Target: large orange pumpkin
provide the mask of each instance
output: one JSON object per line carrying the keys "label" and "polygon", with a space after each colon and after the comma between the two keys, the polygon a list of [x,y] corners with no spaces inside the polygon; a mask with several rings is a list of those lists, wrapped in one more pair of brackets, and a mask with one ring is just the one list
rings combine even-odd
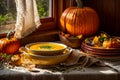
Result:
{"label": "large orange pumpkin", "polygon": [[65,10],[62,14],[60,19],[61,27],[61,28],[63,32],[67,32],[71,34],[72,35],[78,35],[82,34],[87,36],[95,34],[98,30],[99,26],[99,18],[97,13],[96,12],[96,11],[89,7],[83,7],[82,4],[81,0],[76,0],[76,1],[78,5],[78,7],[70,7]]}
{"label": "large orange pumpkin", "polygon": [[8,54],[13,54],[18,51],[19,47],[20,47],[20,43],[17,39],[10,35],[13,33],[11,32],[9,33],[8,33],[6,38],[4,38],[0,39],[0,52]]}

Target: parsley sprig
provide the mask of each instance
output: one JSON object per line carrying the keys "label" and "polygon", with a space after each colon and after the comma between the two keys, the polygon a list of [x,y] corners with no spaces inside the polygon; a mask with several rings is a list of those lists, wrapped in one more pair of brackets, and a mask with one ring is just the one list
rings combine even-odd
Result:
{"label": "parsley sprig", "polygon": [[45,45],[43,46],[39,46],[39,48],[44,49],[52,49],[54,47],[46,45]]}

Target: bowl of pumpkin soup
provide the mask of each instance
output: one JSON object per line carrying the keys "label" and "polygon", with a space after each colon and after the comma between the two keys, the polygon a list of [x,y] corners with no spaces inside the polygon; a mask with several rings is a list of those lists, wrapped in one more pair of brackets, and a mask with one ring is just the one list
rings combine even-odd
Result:
{"label": "bowl of pumpkin soup", "polygon": [[39,55],[49,56],[62,54],[63,52],[67,47],[67,46],[61,43],[49,42],[35,42],[37,43],[32,43],[25,45],[25,49],[26,49],[28,53],[32,54]]}
{"label": "bowl of pumpkin soup", "polygon": [[40,55],[30,54],[23,49],[26,49],[22,47],[21,46],[20,51],[24,52],[21,54],[21,62],[24,62],[22,63],[26,62],[38,65],[48,66],[49,65],[55,65],[63,62],[68,58],[72,51],[72,49],[70,48],[65,49],[62,53],[62,54],[59,55],[47,56]]}

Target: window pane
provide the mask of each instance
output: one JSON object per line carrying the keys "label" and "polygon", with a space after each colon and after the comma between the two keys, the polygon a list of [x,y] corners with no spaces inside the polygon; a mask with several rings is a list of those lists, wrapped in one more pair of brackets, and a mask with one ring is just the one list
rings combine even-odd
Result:
{"label": "window pane", "polygon": [[15,1],[13,0],[0,0],[0,24],[6,24],[10,22],[15,20],[16,18],[16,12]]}
{"label": "window pane", "polygon": [[36,0],[37,2],[37,6],[40,19],[41,18],[52,17],[52,0]]}
{"label": "window pane", "polygon": [[[45,30],[52,29],[56,28],[57,20],[56,21],[57,15],[56,16],[57,12],[56,7],[57,0],[36,0],[37,2],[38,12],[41,19],[42,17],[41,22],[42,24],[40,28],[38,29],[41,30]],[[8,30],[6,29],[10,28],[9,29],[13,28],[11,29],[15,28],[12,26],[15,26],[16,16],[17,11],[16,13],[16,7],[15,0],[0,0],[0,34],[2,29]],[[4,24],[6,25],[3,25]]]}
{"label": "window pane", "polygon": [[[6,24],[6,22],[8,22],[15,21],[16,17],[16,5],[15,7],[16,3],[15,5],[15,0],[0,0],[0,24]],[[52,0],[35,0],[37,1],[37,5],[38,11],[40,18],[52,17]]]}

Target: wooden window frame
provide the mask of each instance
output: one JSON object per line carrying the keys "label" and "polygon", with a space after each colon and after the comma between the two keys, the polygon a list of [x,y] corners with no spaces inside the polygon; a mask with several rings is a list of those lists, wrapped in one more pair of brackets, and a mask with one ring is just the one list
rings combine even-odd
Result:
{"label": "wooden window frame", "polygon": [[44,18],[45,19],[40,19],[41,23],[40,27],[35,31],[31,34],[39,34],[43,33],[47,31],[60,30],[60,21],[59,20],[62,13],[69,5],[69,1],[71,0],[52,0],[52,5],[53,3],[52,8],[52,17]]}
{"label": "wooden window frame", "polygon": [[57,7],[57,3],[56,5],[57,1],[58,0],[52,0],[52,16],[47,18],[41,19],[41,22],[42,24],[39,29],[42,30],[46,30],[47,28],[47,30],[55,28],[57,24],[57,14],[56,16],[57,12],[57,9],[56,11]]}
{"label": "wooden window frame", "polygon": [[47,18],[44,18],[40,19],[41,23],[41,24],[37,30],[32,33],[33,34],[40,34],[41,32],[45,32],[49,30],[52,30],[57,29],[57,4],[58,0],[52,0],[52,5],[53,3],[52,8],[52,16]]}

